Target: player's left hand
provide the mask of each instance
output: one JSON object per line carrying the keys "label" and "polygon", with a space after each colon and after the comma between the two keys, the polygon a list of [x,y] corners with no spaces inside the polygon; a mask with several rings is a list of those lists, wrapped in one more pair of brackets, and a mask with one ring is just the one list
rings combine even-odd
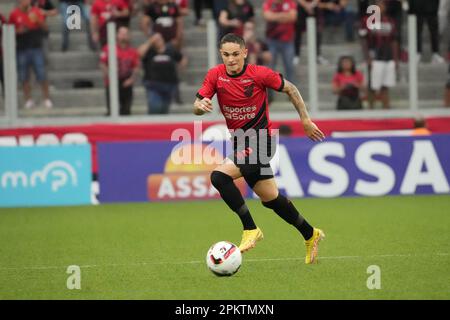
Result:
{"label": "player's left hand", "polygon": [[318,142],[318,141],[322,141],[325,137],[325,136],[321,130],[317,127],[317,125],[310,120],[306,120],[308,121],[303,121],[303,125],[306,135],[312,140]]}

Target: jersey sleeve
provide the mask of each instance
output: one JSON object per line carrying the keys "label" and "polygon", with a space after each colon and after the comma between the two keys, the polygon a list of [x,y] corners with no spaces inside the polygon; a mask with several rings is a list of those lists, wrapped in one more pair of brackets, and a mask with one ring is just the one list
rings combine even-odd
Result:
{"label": "jersey sleeve", "polygon": [[216,93],[217,75],[216,70],[214,69],[210,69],[206,75],[201,88],[197,91],[196,97],[200,99],[207,98],[211,99],[214,95]]}
{"label": "jersey sleeve", "polygon": [[121,10],[129,9],[129,7],[128,3],[122,0],[118,0],[117,3],[117,8]]}
{"label": "jersey sleeve", "polygon": [[12,11],[9,16],[8,23],[10,24],[14,24],[17,29],[18,26],[16,22],[16,16],[15,11]]}
{"label": "jersey sleeve", "polygon": [[284,79],[281,73],[278,73],[267,67],[263,66],[258,66],[258,73],[261,84],[265,87],[271,88],[275,90],[280,92],[283,90],[284,86]]}
{"label": "jersey sleeve", "polygon": [[94,1],[91,7],[90,14],[99,17],[100,15],[100,9],[97,2],[95,1]]}

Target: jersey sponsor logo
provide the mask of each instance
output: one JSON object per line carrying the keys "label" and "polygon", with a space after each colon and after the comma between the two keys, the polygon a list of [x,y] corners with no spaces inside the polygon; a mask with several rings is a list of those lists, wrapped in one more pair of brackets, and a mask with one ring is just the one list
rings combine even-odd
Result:
{"label": "jersey sponsor logo", "polygon": [[226,82],[230,82],[230,79],[222,78],[224,77],[219,76],[218,80]]}
{"label": "jersey sponsor logo", "polygon": [[257,109],[256,106],[245,106],[241,107],[223,106],[222,111],[223,114],[226,119],[233,120],[246,120],[255,118]]}

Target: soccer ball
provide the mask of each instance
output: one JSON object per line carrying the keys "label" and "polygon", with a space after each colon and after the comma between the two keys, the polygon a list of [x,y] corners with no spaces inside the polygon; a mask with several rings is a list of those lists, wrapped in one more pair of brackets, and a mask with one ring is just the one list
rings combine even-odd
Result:
{"label": "soccer ball", "polygon": [[230,276],[236,273],[239,269],[241,265],[242,259],[241,253],[238,247],[232,243],[227,241],[221,241],[211,246],[207,253],[206,258],[206,262],[209,269],[213,273],[218,276]]}

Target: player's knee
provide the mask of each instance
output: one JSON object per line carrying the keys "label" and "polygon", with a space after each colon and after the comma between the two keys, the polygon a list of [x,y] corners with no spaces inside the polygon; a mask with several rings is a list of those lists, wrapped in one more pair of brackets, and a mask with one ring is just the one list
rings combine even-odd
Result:
{"label": "player's knee", "polygon": [[218,190],[220,190],[224,186],[228,184],[233,182],[233,181],[232,177],[220,171],[213,170],[210,176],[210,177],[212,185]]}
{"label": "player's knee", "polygon": [[278,196],[273,199],[269,201],[262,201],[263,206],[264,206],[271,209],[276,209],[287,204],[288,203],[288,199],[279,193],[278,192]]}

